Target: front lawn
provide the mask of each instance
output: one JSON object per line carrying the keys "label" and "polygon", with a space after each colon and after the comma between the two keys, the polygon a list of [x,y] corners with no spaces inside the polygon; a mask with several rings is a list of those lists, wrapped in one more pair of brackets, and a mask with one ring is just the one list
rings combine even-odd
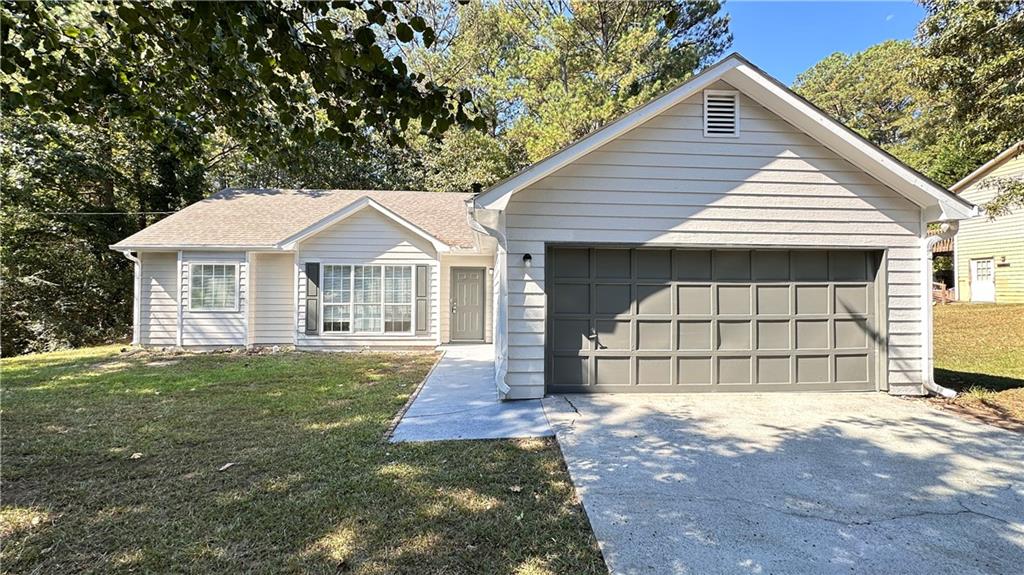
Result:
{"label": "front lawn", "polygon": [[3,359],[2,502],[0,513],[0,563],[4,572],[223,572],[404,573],[606,573],[600,554],[553,439],[389,445],[381,440],[392,418],[435,360],[435,355],[305,354],[126,355],[108,347]]}
{"label": "front lawn", "polygon": [[964,392],[949,405],[994,422],[1006,421],[1024,423],[1024,305],[949,304],[934,307],[934,342],[935,374],[936,382]]}

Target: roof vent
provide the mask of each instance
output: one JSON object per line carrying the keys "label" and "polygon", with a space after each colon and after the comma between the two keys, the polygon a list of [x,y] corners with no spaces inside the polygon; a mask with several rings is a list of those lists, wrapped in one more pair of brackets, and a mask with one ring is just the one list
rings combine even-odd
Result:
{"label": "roof vent", "polygon": [[737,91],[706,90],[704,94],[704,137],[737,137],[739,133],[739,96]]}

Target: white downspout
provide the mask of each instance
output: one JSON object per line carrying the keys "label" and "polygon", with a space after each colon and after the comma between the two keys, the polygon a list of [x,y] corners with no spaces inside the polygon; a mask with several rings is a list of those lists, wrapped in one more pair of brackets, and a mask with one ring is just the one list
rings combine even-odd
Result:
{"label": "white downspout", "polygon": [[131,345],[136,346],[140,344],[141,316],[141,282],[142,278],[141,271],[141,259],[129,251],[120,252],[130,261],[133,263],[133,328]]}
{"label": "white downspout", "polygon": [[470,226],[476,231],[495,238],[498,243],[495,262],[493,281],[497,287],[497,293],[494,299],[493,310],[494,333],[493,342],[495,353],[495,382],[500,399],[506,399],[511,389],[505,380],[508,368],[507,315],[507,301],[508,297],[507,280],[507,241],[505,236],[501,231],[482,224],[476,220],[474,213],[476,207],[474,200],[468,200],[467,205],[467,218]]}
{"label": "white downspout", "polygon": [[[937,384],[934,380],[934,347],[932,278],[933,268],[933,246],[941,241],[954,237],[958,230],[959,221],[942,222],[941,230],[939,234],[927,236],[923,244],[924,253],[921,258],[926,267],[922,272],[924,286],[924,303],[923,308],[924,318],[923,327],[925,339],[923,374],[923,385],[930,393],[951,399],[957,395],[956,391]],[[927,224],[923,222],[925,226],[923,232],[927,233]]]}

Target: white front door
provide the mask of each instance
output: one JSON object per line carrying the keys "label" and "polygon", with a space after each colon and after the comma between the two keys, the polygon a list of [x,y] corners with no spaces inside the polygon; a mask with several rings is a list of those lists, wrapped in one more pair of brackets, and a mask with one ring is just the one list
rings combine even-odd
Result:
{"label": "white front door", "polygon": [[971,283],[970,289],[972,302],[995,302],[994,268],[994,259],[979,259],[970,261]]}

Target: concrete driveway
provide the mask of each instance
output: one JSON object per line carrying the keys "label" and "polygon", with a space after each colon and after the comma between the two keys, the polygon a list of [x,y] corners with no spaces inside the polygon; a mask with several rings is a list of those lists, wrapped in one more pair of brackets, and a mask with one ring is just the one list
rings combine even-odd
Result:
{"label": "concrete driveway", "polygon": [[709,394],[678,396],[553,396],[543,402],[611,572],[624,574],[709,573],[952,573],[1024,573],[1024,435],[966,421],[915,402],[877,394]]}

